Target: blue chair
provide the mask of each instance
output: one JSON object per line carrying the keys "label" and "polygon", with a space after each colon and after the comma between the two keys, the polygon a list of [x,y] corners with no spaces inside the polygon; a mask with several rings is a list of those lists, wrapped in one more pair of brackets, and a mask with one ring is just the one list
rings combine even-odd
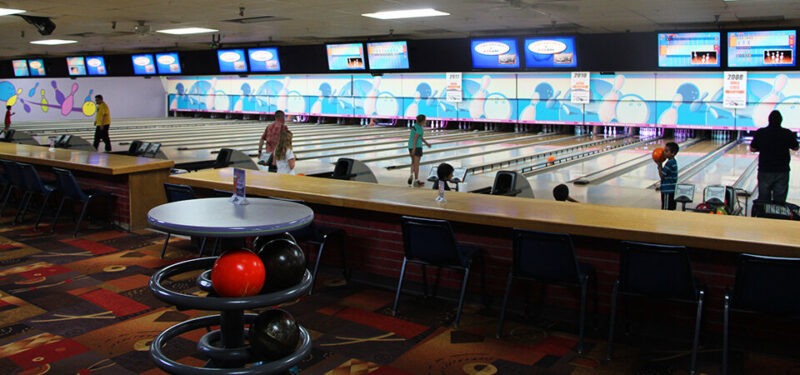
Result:
{"label": "blue chair", "polygon": [[[4,170],[4,175],[9,184],[6,190],[2,206],[0,208],[0,215],[1,217],[12,195],[14,195],[16,191],[22,192],[24,197],[27,187],[21,170],[19,167],[17,162],[5,160],[1,160]],[[21,209],[21,204],[16,208]]]}
{"label": "blue chair", "polygon": [[33,165],[25,163],[18,163],[18,165],[25,181],[27,189],[23,197],[22,204],[22,209],[18,211],[17,218],[21,221],[24,217],[31,202],[34,194],[40,194],[43,198],[41,206],[35,222],[34,229],[37,230],[45,208],[52,194],[56,190],[56,186],[43,183],[37,171]]}
{"label": "blue chair", "polygon": [[584,334],[587,288],[590,281],[595,275],[594,267],[587,263],[577,262],[571,237],[567,234],[551,233],[514,229],[513,234],[513,264],[508,276],[507,285],[503,300],[496,335],[497,339],[501,337],[508,298],[511,290],[512,282],[515,278],[540,282],[571,286],[580,288],[580,307],[579,338],[577,350],[579,354],[583,354],[583,338]]}
{"label": "blue chair", "polygon": [[727,374],[729,318],[732,309],[741,312],[764,313],[776,316],[795,316],[800,314],[800,264],[800,258],[791,258],[775,257],[747,254],[741,254],[738,259],[733,291],[726,291],[724,299],[723,357],[722,370],[723,375]]}
{"label": "blue chair", "polygon": [[107,200],[108,218],[110,224],[113,228],[113,217],[114,197],[111,193],[99,190],[91,189],[84,190],[80,188],[73,174],[68,170],[54,167],[53,171],[57,178],[58,186],[63,195],[62,199],[55,214],[51,231],[55,231],[55,227],[65,202],[68,200],[82,202],[83,206],[74,231],[73,237],[77,236],[82,221],[86,215],[90,203],[99,198]]}
{"label": "blue chair", "polygon": [[608,343],[607,360],[611,359],[617,301],[617,295],[641,296],[683,302],[697,303],[695,327],[689,374],[695,374],[697,352],[705,291],[703,287],[699,286],[693,275],[687,249],[683,246],[672,246],[632,242],[623,242],[620,260],[620,271],[619,278],[615,281],[612,294],[610,324]]}
{"label": "blue chair", "polygon": [[[421,264],[422,268],[422,273],[426,297],[428,293],[426,269],[427,265],[464,271],[464,275],[462,283],[454,325],[457,329],[460,319],[464,297],[471,267],[475,258],[482,257],[481,250],[476,247],[459,245],[456,240],[451,226],[448,221],[403,216],[402,221],[402,229],[405,255],[404,256],[392,310],[393,315],[396,315],[397,308],[407,263]],[[482,288],[485,296],[485,272],[481,272],[481,278]]]}
{"label": "blue chair", "polygon": [[[350,272],[347,266],[346,256],[344,247],[346,234],[344,230],[334,227],[317,225],[314,221],[311,224],[303,228],[289,232],[295,239],[297,243],[305,242],[318,246],[317,256],[312,274],[312,285],[309,289],[309,295],[311,295],[316,282],[316,278],[321,259],[325,248],[330,246],[331,242],[335,240],[339,246],[343,271],[343,276],[347,282],[350,280]],[[273,199],[304,204],[304,201],[283,198],[269,197]],[[220,191],[220,193],[226,193],[229,197],[231,192],[226,192]]]}
{"label": "blue chair", "polygon": [[[164,183],[164,185],[167,202],[174,202],[186,200],[196,199],[196,195],[191,186],[185,185],[181,185],[168,183]],[[172,233],[167,233],[160,257],[163,259]],[[201,257],[206,240],[204,236],[201,246],[199,254]]]}

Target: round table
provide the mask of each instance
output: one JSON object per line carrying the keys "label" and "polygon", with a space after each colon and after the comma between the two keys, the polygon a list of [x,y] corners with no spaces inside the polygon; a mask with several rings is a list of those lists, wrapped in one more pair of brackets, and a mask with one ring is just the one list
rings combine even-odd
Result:
{"label": "round table", "polygon": [[229,202],[229,198],[203,198],[166,203],[153,208],[148,212],[147,221],[153,228],[170,233],[194,236],[219,237],[232,238],[271,235],[299,229],[308,225],[313,221],[314,215],[312,210],[307,206],[297,203],[273,199],[255,198],[247,198],[248,205],[235,205]]}

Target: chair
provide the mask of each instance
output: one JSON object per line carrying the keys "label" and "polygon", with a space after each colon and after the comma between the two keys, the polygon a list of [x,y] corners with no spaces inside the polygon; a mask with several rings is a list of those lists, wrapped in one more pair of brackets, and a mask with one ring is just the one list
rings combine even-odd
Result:
{"label": "chair", "polygon": [[113,228],[113,210],[115,197],[109,192],[93,189],[84,190],[80,188],[73,174],[68,170],[54,167],[53,171],[57,178],[58,186],[63,195],[62,199],[54,217],[51,232],[55,231],[56,224],[64,204],[69,199],[76,201],[82,202],[83,206],[72,237],[76,237],[80,229],[80,225],[86,214],[90,203],[99,198],[106,199],[110,223]]}
{"label": "chair", "polygon": [[[5,209],[10,198],[14,193],[14,189],[23,192],[23,197],[27,190],[27,186],[25,183],[24,177],[20,168],[19,167],[17,162],[5,160],[2,160],[4,171],[5,180],[8,180],[8,186],[5,192],[5,197],[2,205],[0,208],[0,217]],[[21,209],[21,205],[19,205],[17,209]]]}
{"label": "chair", "polygon": [[723,354],[722,373],[727,375],[729,316],[732,309],[737,311],[766,313],[776,315],[791,315],[800,313],[800,291],[797,287],[800,283],[800,258],[788,258],[764,256],[748,254],[742,254],[738,257],[734,288],[732,292],[726,290],[724,300],[723,323]]}
{"label": "chair", "polygon": [[[312,273],[312,285],[309,291],[309,295],[311,295],[316,282],[316,278],[321,259],[325,248],[329,246],[331,240],[337,240],[339,246],[343,271],[343,276],[348,282],[350,278],[350,273],[347,265],[345,251],[344,247],[346,234],[344,230],[334,227],[318,225],[313,222],[305,227],[294,231],[288,232],[295,238],[296,242],[307,242],[318,246],[317,256]],[[304,201],[273,197],[269,197],[272,199],[298,203],[304,203]]]}
{"label": "chair", "polygon": [[225,168],[232,164],[231,160],[233,152],[233,150],[229,148],[221,148],[218,154],[215,162],[213,166],[214,169]]}
{"label": "chair", "polygon": [[[472,263],[474,258],[482,256],[480,248],[459,245],[449,222],[444,220],[427,219],[403,216],[402,221],[402,227],[404,248],[405,252],[392,311],[395,316],[404,277],[407,263],[413,263],[422,265],[422,273],[426,297],[428,291],[426,271],[426,266],[431,265],[443,268],[462,270],[464,273],[454,325],[457,329],[460,319],[464,297]],[[482,291],[485,295],[485,272],[481,272]]]}
{"label": "chair", "polygon": [[127,155],[132,156],[138,156],[139,154],[139,149],[143,142],[138,140],[135,140],[130,143],[127,153]]}
{"label": "chair", "polygon": [[697,303],[697,308],[690,369],[690,374],[694,374],[695,370],[703,303],[705,292],[704,288],[700,287],[693,276],[688,254],[684,246],[672,246],[631,242],[623,242],[620,260],[620,271],[619,278],[615,281],[612,294],[610,324],[607,355],[606,359],[611,360],[617,299],[618,294],[666,299],[676,301]]}
{"label": "chair", "polygon": [[[167,202],[174,202],[186,200],[196,199],[196,195],[191,187],[187,185],[181,185],[168,183],[164,183],[164,185]],[[167,232],[166,237],[161,254],[161,258],[163,259],[172,233]],[[207,238],[204,237],[201,245],[200,254],[201,256]]]}
{"label": "chair", "polygon": [[511,289],[513,278],[580,287],[581,296],[579,331],[579,338],[577,350],[579,354],[583,354],[583,341],[585,322],[586,299],[588,283],[595,274],[594,268],[590,264],[577,262],[571,237],[567,234],[551,233],[515,229],[513,233],[513,260],[512,267],[509,273],[496,334],[497,339],[501,337],[507,302]]}
{"label": "chair", "polygon": [[25,181],[27,189],[23,197],[21,210],[19,211],[15,220],[19,218],[21,222],[25,215],[34,194],[38,194],[42,195],[43,199],[34,227],[34,230],[38,230],[38,226],[46,206],[52,194],[57,188],[53,185],[43,183],[37,171],[33,165],[25,163],[17,163]]}

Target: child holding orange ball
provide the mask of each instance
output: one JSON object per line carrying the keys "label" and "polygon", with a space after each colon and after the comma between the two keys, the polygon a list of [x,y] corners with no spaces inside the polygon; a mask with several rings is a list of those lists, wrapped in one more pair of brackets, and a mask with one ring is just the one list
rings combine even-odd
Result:
{"label": "child holding orange ball", "polygon": [[[676,203],[674,198],[678,177],[678,165],[675,157],[679,151],[679,147],[677,143],[673,142],[669,142],[664,145],[663,158],[656,158],[654,153],[654,160],[657,164],[659,175],[661,179],[660,189],[661,193],[661,210],[676,210]],[[666,158],[666,163],[663,162]]]}

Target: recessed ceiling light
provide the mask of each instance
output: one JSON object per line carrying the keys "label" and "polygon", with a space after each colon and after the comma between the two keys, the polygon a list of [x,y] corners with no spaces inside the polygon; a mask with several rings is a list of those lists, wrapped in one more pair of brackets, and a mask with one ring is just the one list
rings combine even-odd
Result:
{"label": "recessed ceiling light", "polygon": [[0,16],[11,15],[16,14],[23,13],[27,12],[25,10],[15,9],[4,8],[0,8]]}
{"label": "recessed ceiling light", "polygon": [[29,42],[32,44],[47,45],[57,45],[68,44],[77,43],[77,41],[73,40],[50,39],[49,39],[45,40],[38,40]]}
{"label": "recessed ceiling light", "polygon": [[177,35],[196,34],[200,33],[219,32],[215,29],[204,28],[192,27],[186,28],[179,28],[173,29],[157,30],[157,32],[162,33]]}
{"label": "recessed ceiling light", "polygon": [[394,11],[388,11],[362,14],[362,16],[380,19],[391,19],[414,18],[426,17],[441,16],[446,16],[451,14],[430,8],[425,8],[423,9],[400,10]]}

